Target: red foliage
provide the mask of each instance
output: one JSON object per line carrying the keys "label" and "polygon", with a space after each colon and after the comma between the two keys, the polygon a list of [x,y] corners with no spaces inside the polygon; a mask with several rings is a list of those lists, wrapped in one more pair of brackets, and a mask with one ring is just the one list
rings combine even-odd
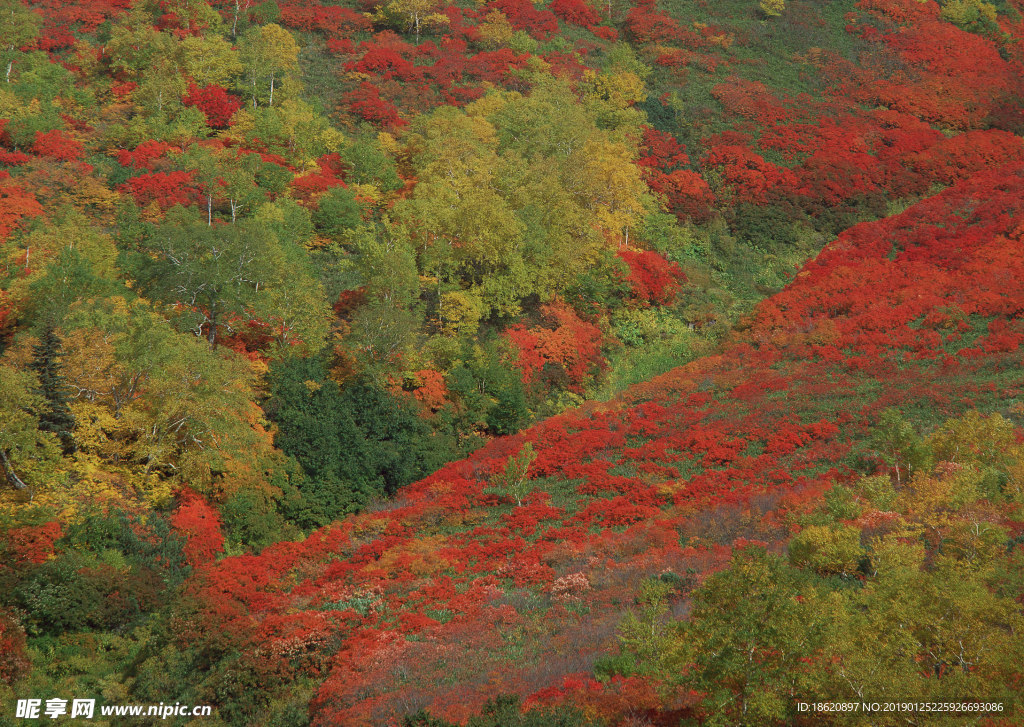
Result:
{"label": "red foliage", "polygon": [[615,42],[620,38],[617,29],[604,26],[591,26],[589,29],[594,35],[604,40]]}
{"label": "red foliage", "polygon": [[83,150],[83,143],[66,136],[61,130],[54,130],[49,132],[36,132],[35,139],[32,149],[35,154],[61,161],[74,161],[81,158]]}
{"label": "red foliage", "polygon": [[555,0],[547,7],[550,11],[567,23],[585,27],[595,25],[600,22],[600,18],[594,9],[581,0]]}
{"label": "red foliage", "polygon": [[300,202],[308,206],[315,206],[317,198],[330,188],[339,186],[346,187],[345,183],[340,179],[332,175],[320,174],[311,172],[304,175],[295,177],[290,184],[294,197]]}
{"label": "red foliage", "polygon": [[217,554],[223,551],[224,538],[220,528],[220,516],[216,509],[210,505],[198,494],[186,486],[178,494],[179,505],[170,519],[171,528],[186,539],[184,553],[189,564],[196,567],[212,562]]}
{"label": "red foliage", "polygon": [[400,386],[395,386],[396,392],[408,392],[422,408],[425,413],[431,413],[436,412],[445,406],[448,402],[448,393],[443,373],[430,369],[424,369],[414,372],[412,380],[407,380],[404,388]]}
{"label": "red foliage", "polygon": [[54,543],[63,536],[63,525],[55,520],[43,525],[35,526],[26,526],[9,529],[4,535],[3,542],[5,546],[5,561],[9,564],[41,564],[54,555]]}
{"label": "red foliage", "polygon": [[965,31],[937,18],[939,6],[933,3],[914,4],[911,0],[877,2],[873,0],[860,5],[898,25],[893,32],[884,34],[870,27],[861,36],[885,45],[889,54],[896,54],[904,68],[900,69],[894,64],[862,67],[834,58],[832,71],[840,82],[840,91],[862,103],[885,106],[933,122],[959,129],[978,128],[1004,104],[1004,99],[1019,95],[1019,66],[1001,57],[995,39]]}
{"label": "red foliage", "polygon": [[373,84],[363,81],[358,88],[345,96],[345,102],[353,113],[365,120],[378,125],[386,129],[404,126],[408,123],[398,115],[398,111],[394,104],[382,98],[377,88]]}
{"label": "red foliage", "polygon": [[330,38],[337,39],[347,38],[361,32],[368,32],[372,30],[372,22],[364,15],[350,8],[339,6],[325,5],[307,0],[296,0],[288,3],[280,3],[281,15],[281,24],[308,32],[320,31]]}
{"label": "red foliage", "polygon": [[0,610],[0,682],[10,684],[27,674],[31,665],[27,655],[27,642],[25,634],[13,614]]}
{"label": "red foliage", "polygon": [[70,35],[69,30],[73,29],[87,33],[94,32],[104,21],[118,16],[127,11],[132,5],[132,0],[76,0],[72,4],[62,0],[38,0],[32,4],[46,18],[46,26],[43,31],[42,37]]}
{"label": "red foliage", "polygon": [[0,290],[0,337],[4,337],[10,334],[15,324],[13,308],[7,296],[6,292]]}
{"label": "red foliage", "polygon": [[41,216],[44,210],[33,194],[11,184],[0,184],[0,240],[5,239],[10,233],[23,219]]}
{"label": "red foliage", "polygon": [[646,304],[666,305],[672,302],[685,278],[680,267],[677,263],[667,261],[658,253],[651,251],[637,251],[622,249],[617,254],[629,267],[629,274],[626,278],[631,287],[634,298]]}
{"label": "red foliage", "polygon": [[187,94],[182,100],[185,106],[199,108],[206,117],[208,125],[213,128],[229,128],[232,116],[241,106],[241,102],[222,87],[217,85],[210,85],[200,89],[196,84],[192,83]]}
{"label": "red foliage", "polygon": [[541,313],[547,325],[528,328],[520,324],[510,327],[505,333],[517,350],[517,364],[525,384],[534,381],[539,373],[549,367],[562,372],[568,380],[570,390],[581,392],[586,381],[606,365],[601,353],[602,333],[594,324],[581,320],[571,308],[560,301],[542,306]]}
{"label": "red foliage", "polygon": [[346,64],[347,69],[365,73],[374,73],[386,79],[394,78],[405,81],[416,81],[421,80],[421,74],[415,66],[396,51],[388,48],[371,46],[359,60]]}
{"label": "red foliage", "polygon": [[685,147],[679,144],[675,138],[667,133],[659,131],[651,127],[644,127],[642,140],[641,155],[636,162],[639,167],[657,168],[666,171],[681,166],[689,164],[689,158],[685,152]]}
{"label": "red foliage", "polygon": [[717,85],[711,90],[712,95],[717,98],[729,114],[756,121],[766,126],[773,126],[788,120],[792,114],[774,94],[770,93],[764,84],[739,78],[733,78],[728,81]]}
{"label": "red foliage", "polygon": [[116,151],[117,159],[122,166],[149,170],[153,170],[153,161],[166,155],[168,151],[176,148],[164,142],[150,140],[139,144],[133,151],[121,150]]}
{"label": "red foliage", "polygon": [[137,82],[131,81],[126,83],[114,84],[111,88],[111,93],[117,98],[128,98],[131,94],[138,86]]}
{"label": "red foliage", "polygon": [[670,210],[681,218],[688,217],[697,220],[705,220],[709,215],[715,198],[705,180],[697,173],[685,168],[690,161],[683,147],[672,136],[646,126],[643,132],[643,143],[636,164],[643,170],[644,178],[651,190],[663,196]]}
{"label": "red foliage", "polygon": [[929,148],[909,157],[908,164],[932,180],[948,185],[964,179],[981,170],[1009,163],[1024,161],[1024,139],[1003,130],[985,130],[971,131],[940,141]]}
{"label": "red foliage", "polygon": [[132,194],[139,205],[143,206],[155,201],[164,211],[176,205],[190,205],[197,201],[199,192],[193,183],[191,172],[181,171],[171,171],[146,174],[131,178],[122,186],[123,190]]}
{"label": "red foliage", "polygon": [[794,189],[798,187],[798,179],[792,171],[766,161],[760,156],[746,147],[735,144],[720,144],[713,147],[704,160],[705,165],[721,168],[723,181],[732,187],[737,200],[758,203],[768,202],[770,192],[780,189]]}
{"label": "red foliage", "polygon": [[545,40],[559,30],[557,18],[553,13],[547,10],[538,10],[530,0],[494,0],[486,6],[488,10],[493,9],[501,11],[515,30],[524,30],[534,37],[540,40]]}

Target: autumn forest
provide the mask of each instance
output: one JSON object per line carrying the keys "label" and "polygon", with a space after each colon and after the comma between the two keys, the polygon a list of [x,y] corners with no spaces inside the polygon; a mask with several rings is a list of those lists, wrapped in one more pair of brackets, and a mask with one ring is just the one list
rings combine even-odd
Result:
{"label": "autumn forest", "polygon": [[[1024,724],[1024,1],[1005,0],[0,0],[0,620],[0,724],[177,725],[181,727],[772,727]],[[210,715],[125,716],[104,706],[209,704]],[[95,716],[71,712],[77,699],[95,700]]]}

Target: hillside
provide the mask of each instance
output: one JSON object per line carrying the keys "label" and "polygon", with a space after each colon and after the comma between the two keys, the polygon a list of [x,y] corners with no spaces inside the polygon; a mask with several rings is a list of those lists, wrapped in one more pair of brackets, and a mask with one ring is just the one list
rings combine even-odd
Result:
{"label": "hillside", "polygon": [[[1024,254],[1020,216],[1024,198],[1024,169],[1018,165],[974,177],[885,220],[854,226],[833,242],[785,290],[761,303],[720,352],[628,390],[612,401],[555,417],[514,437],[502,439],[400,491],[392,504],[317,533],[301,544],[280,544],[258,555],[224,559],[191,580],[192,605],[180,615],[178,645],[188,655],[212,651],[233,662],[235,650],[259,649],[259,667],[281,675],[280,691],[292,690],[291,672],[325,675],[312,700],[313,724],[385,723],[383,717],[424,707],[463,720],[497,691],[594,705],[615,715],[645,705],[664,710],[645,681],[602,684],[592,681],[593,662],[614,644],[614,633],[642,578],[670,575],[693,584],[724,564],[743,540],[781,545],[830,488],[887,465],[867,437],[882,411],[893,406],[918,428],[931,428],[966,411],[997,412],[1019,422],[1023,377],[1021,366]],[[490,491],[489,484],[528,441],[535,451],[522,504]],[[896,515],[863,502],[849,522],[866,532]],[[1008,510],[988,512],[988,520],[1020,533],[1018,493]]]}
{"label": "hillside", "polygon": [[102,704],[212,704],[213,717],[135,722],[282,727],[345,725],[906,725],[907,714],[801,713],[798,702],[958,703],[975,706],[917,723],[1011,725],[1022,722],[1024,470],[1024,7],[1012,2],[888,0],[664,2],[358,0],[1,2],[0,122],[0,710],[28,697],[96,697]]}

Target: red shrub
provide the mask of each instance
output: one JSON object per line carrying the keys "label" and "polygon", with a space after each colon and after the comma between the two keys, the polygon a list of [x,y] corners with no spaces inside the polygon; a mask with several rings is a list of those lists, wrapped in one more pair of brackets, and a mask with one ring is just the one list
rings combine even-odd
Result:
{"label": "red shrub", "polygon": [[173,171],[171,172],[158,172],[142,175],[129,179],[126,184],[122,185],[122,189],[132,194],[139,205],[143,206],[155,201],[164,211],[176,205],[187,205],[195,203],[198,197],[198,192],[193,183],[191,173],[183,171]]}
{"label": "red shrub", "polygon": [[549,366],[564,373],[568,380],[570,390],[582,393],[584,382],[606,365],[601,353],[602,333],[596,326],[580,319],[571,308],[560,302],[555,302],[542,307],[542,314],[548,326],[527,328],[520,323],[506,330],[506,335],[516,348],[518,354],[516,364],[522,373],[522,378],[525,383],[533,382],[538,374]]}
{"label": "red shrub", "polygon": [[363,81],[358,88],[345,96],[345,102],[353,113],[365,120],[385,128],[391,128],[404,126],[408,123],[398,115],[398,111],[394,104],[382,98],[377,88],[373,84]]}
{"label": "red shrub", "polygon": [[600,17],[592,8],[581,0],[554,0],[547,8],[565,22],[584,27],[594,25],[600,22]]}
{"label": "red shrub", "polygon": [[631,286],[634,298],[646,304],[652,303],[662,305],[671,303],[685,278],[679,265],[666,260],[654,251],[636,251],[624,249],[617,252],[618,256],[628,265],[630,270],[627,280]]}
{"label": "red shrub", "polygon": [[210,85],[201,89],[194,83],[190,86],[188,94],[181,100],[185,106],[198,108],[205,115],[208,125],[213,128],[228,128],[233,115],[241,106],[241,102],[222,87],[217,85]]}
{"label": "red shrub", "polygon": [[5,239],[16,226],[25,218],[41,216],[44,211],[42,206],[33,194],[17,186],[3,183],[0,187],[0,240]]}
{"label": "red shrub", "polygon": [[1004,131],[991,129],[970,131],[947,139],[943,139],[929,148],[910,157],[907,163],[913,168],[925,174],[932,180],[948,185],[966,178],[983,169],[1024,160],[1024,140],[1014,134]]}
{"label": "red shrub", "polygon": [[32,149],[35,154],[61,161],[74,161],[81,158],[83,150],[83,143],[66,136],[62,130],[55,130],[48,132],[36,132],[35,139]]}
{"label": "red shrub", "polygon": [[3,539],[6,549],[5,558],[8,564],[42,564],[54,554],[54,543],[63,536],[63,526],[58,521],[52,521],[43,525],[13,528],[7,531]]}
{"label": "red shrub", "polygon": [[517,30],[524,30],[534,37],[543,40],[558,32],[559,28],[557,19],[552,12],[545,10],[537,10],[530,0],[495,0],[487,5],[487,9],[495,9],[501,11],[508,19],[513,28]]}
{"label": "red shrub", "polygon": [[415,66],[408,60],[394,50],[375,46],[371,46],[360,60],[345,65],[347,69],[365,73],[373,73],[386,78],[396,78],[402,80],[417,80],[419,75]]}
{"label": "red shrub", "polygon": [[220,514],[198,494],[186,487],[178,493],[179,505],[170,520],[172,529],[186,538],[184,553],[189,564],[195,567],[211,562],[217,554],[223,551],[224,538],[220,528]]}
{"label": "red shrub", "polygon": [[119,150],[115,153],[121,166],[151,170],[153,161],[158,158],[163,157],[169,151],[175,148],[164,142],[150,140],[139,144],[133,151]]}
{"label": "red shrub", "polygon": [[0,610],[0,682],[10,684],[27,674],[31,665],[26,652],[27,642],[25,634],[13,614]]}

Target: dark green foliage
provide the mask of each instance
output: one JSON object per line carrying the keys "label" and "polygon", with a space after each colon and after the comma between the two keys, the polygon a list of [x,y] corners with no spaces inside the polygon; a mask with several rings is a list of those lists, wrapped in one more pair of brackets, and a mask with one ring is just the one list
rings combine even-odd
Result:
{"label": "dark green foliage", "polygon": [[780,205],[754,205],[747,202],[736,205],[734,227],[739,238],[764,249],[777,250],[796,243],[796,238],[792,223],[800,214],[792,209],[787,209]]}
{"label": "dark green foliage", "polygon": [[165,586],[159,573],[147,568],[127,571],[74,552],[68,552],[35,568],[14,588],[10,602],[25,612],[27,629],[34,634],[55,634],[86,629],[110,629],[126,625],[142,614],[158,606]]}
{"label": "dark green foliage", "polygon": [[168,591],[182,582],[189,571],[182,552],[183,541],[170,530],[166,520],[153,515],[144,525],[136,517],[116,511],[90,516],[69,525],[57,546],[58,556],[37,566],[26,566],[0,571],[0,603],[17,607],[25,613],[25,624],[30,633],[57,635],[65,632],[89,629],[111,629],[127,626],[162,604]]}
{"label": "dark green foliage", "polygon": [[637,670],[637,661],[634,655],[626,651],[619,651],[612,654],[607,654],[597,658],[594,663],[593,670],[596,679],[605,682],[616,676],[628,677],[634,675]]}
{"label": "dark green foliage", "polygon": [[513,377],[508,383],[509,385],[500,388],[496,394],[494,404],[487,413],[486,421],[489,429],[499,436],[514,434],[521,428],[529,416],[525,392],[518,377]]}
{"label": "dark green foliage", "polygon": [[723,716],[722,724],[791,724],[796,707],[782,696],[797,693],[801,677],[800,666],[820,645],[828,621],[797,596],[806,591],[807,576],[786,564],[785,560],[757,546],[736,552],[731,568],[711,576],[694,595],[690,621],[686,627],[685,642],[693,645],[694,665],[687,678],[693,688],[706,694],[704,706],[710,713]]}
{"label": "dark green foliage", "polygon": [[238,490],[218,507],[226,534],[232,541],[259,549],[279,540],[284,540],[295,534],[291,532],[278,506],[268,493],[262,490]]}
{"label": "dark green foliage", "polygon": [[350,383],[342,390],[342,401],[351,412],[355,422],[372,444],[375,468],[383,480],[385,494],[392,495],[400,487],[422,477],[441,466],[445,460],[444,455],[431,440],[431,428],[411,406],[364,377]]}
{"label": "dark green foliage", "polygon": [[619,307],[630,292],[630,286],[626,279],[629,273],[628,265],[611,250],[603,250],[599,261],[581,273],[565,292],[565,300],[581,311],[595,311]]}
{"label": "dark green foliage", "polygon": [[254,20],[260,25],[279,22],[281,14],[280,8],[275,0],[268,0],[257,5],[250,13]]}
{"label": "dark green foliage", "polygon": [[369,381],[356,381],[342,389],[327,376],[323,363],[315,359],[289,358],[276,363],[269,376],[269,396],[263,405],[267,414],[279,427],[274,444],[298,461],[308,478],[301,487],[303,494],[330,519],[357,511],[371,498],[394,493],[397,488],[422,476],[441,463],[444,449],[431,442],[429,425],[408,405]]}
{"label": "dark green foliage", "polygon": [[373,184],[383,191],[393,191],[401,188],[403,183],[397,172],[394,160],[383,152],[373,137],[367,136],[356,139],[341,152],[342,158],[352,167],[346,179],[359,184]]}
{"label": "dark green foliage", "polygon": [[447,386],[458,402],[459,409],[455,416],[457,428],[461,431],[484,429],[498,436],[514,433],[527,423],[530,417],[526,392],[520,377],[506,362],[506,353],[503,349],[503,342],[495,340],[472,355],[468,351],[463,361],[454,367],[447,378]]}
{"label": "dark green foliage", "polygon": [[151,517],[143,525],[136,516],[119,511],[90,515],[79,521],[68,525],[62,538],[58,543],[60,548],[98,554],[108,550],[119,553],[130,567],[160,569],[168,583],[173,585],[182,581],[189,571],[183,552],[184,540],[171,530],[166,519],[159,517]]}
{"label": "dark green foliage", "polygon": [[358,226],[362,220],[362,207],[356,200],[352,191],[343,187],[333,187],[320,198],[319,207],[313,215],[313,221],[319,231],[337,241],[342,241],[345,232]]}
{"label": "dark green foliage", "polygon": [[255,180],[260,189],[275,195],[283,192],[294,177],[293,173],[286,168],[271,162],[264,162],[255,167]]}
{"label": "dark green foliage", "polygon": [[644,102],[639,103],[635,106],[646,113],[648,124],[659,131],[670,133],[676,132],[678,128],[677,112],[666,104],[657,96],[650,93]]}
{"label": "dark green foliage", "polygon": [[47,327],[42,333],[39,343],[33,346],[33,360],[31,366],[38,376],[39,386],[37,393],[45,399],[46,405],[44,409],[37,413],[40,429],[54,434],[59,439],[64,454],[71,455],[76,449],[73,434],[75,419],[69,407],[70,393],[64,377],[61,372],[61,342],[52,327]]}

